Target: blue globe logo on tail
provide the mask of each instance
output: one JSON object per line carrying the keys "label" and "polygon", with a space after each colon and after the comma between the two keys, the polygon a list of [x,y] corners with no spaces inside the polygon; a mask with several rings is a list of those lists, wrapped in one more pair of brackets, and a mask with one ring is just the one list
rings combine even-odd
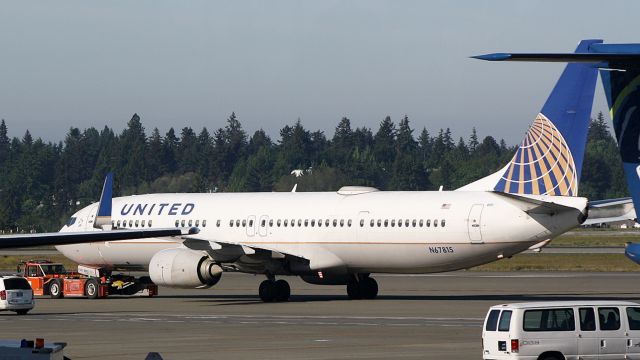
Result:
{"label": "blue globe logo on tail", "polygon": [[575,162],[569,146],[562,134],[553,123],[541,112],[535,119],[517,152],[507,166],[505,171],[494,190],[507,193],[522,194],[564,196],[576,196],[578,192],[578,177]]}

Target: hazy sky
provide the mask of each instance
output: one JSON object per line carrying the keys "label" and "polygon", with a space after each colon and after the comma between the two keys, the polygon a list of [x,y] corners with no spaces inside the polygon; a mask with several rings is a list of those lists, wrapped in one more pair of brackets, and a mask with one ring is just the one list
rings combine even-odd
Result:
{"label": "hazy sky", "polygon": [[[397,120],[407,113],[417,134],[424,125],[432,132],[450,126],[455,136],[467,136],[474,125],[481,136],[492,135],[513,144],[518,143],[552,88],[564,65],[557,64],[489,63],[467,58],[472,55],[500,51],[572,51],[581,38],[601,38],[608,42],[640,42],[636,26],[640,5],[639,1],[370,1],[39,1],[0,1],[0,117],[6,120],[11,136],[22,136],[27,128],[34,136],[53,141],[62,140],[69,127],[109,126],[120,132],[133,113],[138,112],[148,132],[157,126],[163,134],[172,126],[217,129],[234,110],[249,134],[262,127],[276,140],[280,128],[300,118],[307,129],[321,129],[330,137],[341,116],[350,117],[353,126],[368,126],[375,131],[386,114]],[[607,110],[599,81],[594,112]]]}

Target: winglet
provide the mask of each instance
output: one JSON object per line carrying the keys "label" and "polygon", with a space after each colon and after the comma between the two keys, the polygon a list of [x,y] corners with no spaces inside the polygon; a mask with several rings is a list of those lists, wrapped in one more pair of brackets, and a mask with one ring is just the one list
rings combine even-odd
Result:
{"label": "winglet", "polygon": [[98,210],[94,224],[94,228],[102,229],[106,226],[111,226],[112,202],[113,174],[114,173],[110,172],[106,175],[103,187],[99,204]]}

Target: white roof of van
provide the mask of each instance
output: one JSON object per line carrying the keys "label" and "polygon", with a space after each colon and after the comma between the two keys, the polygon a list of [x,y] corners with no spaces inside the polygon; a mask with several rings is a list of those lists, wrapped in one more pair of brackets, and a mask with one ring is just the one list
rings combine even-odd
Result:
{"label": "white roof of van", "polygon": [[535,308],[558,307],[583,306],[640,306],[638,303],[627,301],[587,301],[578,300],[574,301],[553,301],[533,302],[513,303],[501,304],[492,306],[491,308],[505,308],[520,309]]}

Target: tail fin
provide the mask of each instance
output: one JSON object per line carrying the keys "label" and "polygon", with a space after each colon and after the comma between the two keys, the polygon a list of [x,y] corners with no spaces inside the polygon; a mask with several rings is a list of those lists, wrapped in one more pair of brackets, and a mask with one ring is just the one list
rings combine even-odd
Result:
{"label": "tail fin", "polygon": [[[459,190],[492,190],[507,193],[523,195],[544,195],[577,196],[580,176],[597,77],[597,69],[587,64],[569,64],[565,69],[539,114],[538,114],[513,158],[507,166],[496,173],[466,186]],[[601,41],[597,40],[583,40],[577,48],[576,52],[586,52],[590,45]]]}
{"label": "tail fin", "polygon": [[592,44],[586,49],[573,54],[538,54],[534,53],[524,54],[511,54],[507,53],[483,55],[475,58],[493,61],[531,61],[591,63],[593,67],[599,68],[608,103],[629,189],[636,209],[640,209],[640,64],[640,44],[604,44],[597,42]]}

